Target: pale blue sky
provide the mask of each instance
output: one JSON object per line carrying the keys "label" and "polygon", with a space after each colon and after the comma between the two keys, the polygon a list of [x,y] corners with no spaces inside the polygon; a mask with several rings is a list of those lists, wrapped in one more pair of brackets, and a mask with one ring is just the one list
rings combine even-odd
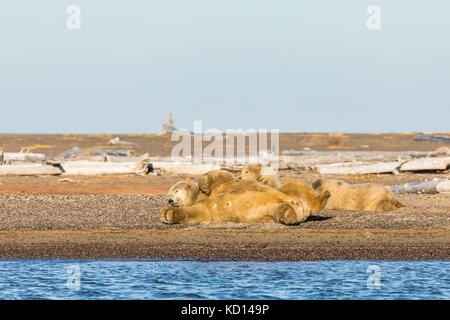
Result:
{"label": "pale blue sky", "polygon": [[[159,131],[168,113],[173,111],[175,124],[179,127],[193,130],[193,120],[203,120],[205,128],[279,129],[283,132],[391,132],[414,131],[437,132],[449,131],[450,107],[450,1],[398,0],[393,1],[335,0],[182,0],[115,1],[111,0],[1,0],[0,5],[0,133],[147,133]],[[366,9],[371,3],[381,7],[381,30],[371,31],[366,28]],[[66,25],[66,8],[72,4],[81,6],[81,30],[67,30]]]}

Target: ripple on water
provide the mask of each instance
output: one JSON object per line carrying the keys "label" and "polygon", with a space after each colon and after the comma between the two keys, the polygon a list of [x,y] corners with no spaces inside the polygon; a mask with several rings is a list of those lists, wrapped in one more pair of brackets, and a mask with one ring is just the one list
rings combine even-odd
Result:
{"label": "ripple on water", "polygon": [[[39,259],[35,260],[0,260],[0,299],[450,299],[450,290],[449,261],[314,261],[282,262],[179,260],[88,260]],[[367,286],[369,274],[366,269],[372,265],[378,266],[380,273],[381,289],[371,289]],[[73,265],[80,270],[80,282],[79,291],[67,285],[68,279],[74,274],[68,271]]]}

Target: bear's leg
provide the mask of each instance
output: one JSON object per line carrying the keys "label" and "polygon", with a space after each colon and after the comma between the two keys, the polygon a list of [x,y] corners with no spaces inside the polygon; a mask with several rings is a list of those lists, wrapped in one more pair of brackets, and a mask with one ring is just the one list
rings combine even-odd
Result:
{"label": "bear's leg", "polygon": [[168,207],[161,208],[160,213],[160,219],[164,222],[170,224],[178,223],[179,222],[183,222],[185,219],[185,215],[183,211],[183,208],[167,206]]}
{"label": "bear's leg", "polygon": [[165,207],[160,210],[160,218],[163,222],[171,224],[178,223],[189,223],[210,222],[209,212],[204,205],[196,204],[196,205],[185,207],[170,207],[172,206]]}
{"label": "bear's leg", "polygon": [[395,199],[394,200],[394,204],[396,208],[406,207],[406,205],[399,201]]}
{"label": "bear's leg", "polygon": [[314,204],[311,208],[313,213],[314,212],[317,212],[323,209],[327,205],[329,197],[331,196],[331,193],[329,191],[325,190],[317,196],[314,202]]}
{"label": "bear's leg", "polygon": [[401,207],[402,207],[406,206],[397,200],[393,199],[394,200],[383,200],[378,203],[374,211],[391,211]]}
{"label": "bear's leg", "polygon": [[276,221],[282,224],[289,225],[295,225],[301,223],[299,222],[303,222],[298,219],[297,211],[294,209],[293,205],[287,203],[283,203],[283,204],[279,206],[277,211],[276,212],[275,217]]}

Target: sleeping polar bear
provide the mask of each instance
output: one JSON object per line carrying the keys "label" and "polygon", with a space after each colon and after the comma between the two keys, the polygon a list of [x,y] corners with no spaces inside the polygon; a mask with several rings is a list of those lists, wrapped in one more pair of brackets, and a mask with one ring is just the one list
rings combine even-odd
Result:
{"label": "sleeping polar bear", "polygon": [[365,211],[389,211],[406,206],[402,203],[395,199],[391,191],[386,186],[371,183],[357,184],[352,185],[339,180],[323,179],[319,179],[312,184],[313,188],[317,191],[321,192],[327,189],[331,194],[325,209],[332,210]]}
{"label": "sleeping polar bear", "polygon": [[271,167],[258,163],[255,164],[248,164],[243,167],[240,177],[244,179],[254,180],[275,188],[282,187],[278,177],[275,172]]}
{"label": "sleeping polar bear", "polygon": [[168,197],[168,202],[171,206],[178,207],[183,207],[192,205],[197,199],[205,199],[208,197],[200,192],[197,184],[193,182],[192,178],[188,178],[184,181],[179,181],[172,186],[169,190],[167,195]]}
{"label": "sleeping polar bear", "polygon": [[207,173],[199,178],[198,185],[190,181],[179,183],[173,188],[169,197],[169,203],[179,205],[165,207],[160,210],[160,217],[163,222],[171,224],[180,222],[189,224],[227,222],[242,222],[246,223],[265,222],[279,223],[287,225],[295,225],[305,221],[311,215],[311,209],[302,199],[287,195],[277,190],[254,181],[248,180],[237,180],[228,172],[216,170]]}
{"label": "sleeping polar bear", "polygon": [[320,194],[314,190],[307,184],[299,180],[294,180],[281,184],[277,175],[271,168],[260,164],[248,164],[243,167],[240,178],[254,180],[275,188],[284,193],[293,196],[301,198],[308,203],[313,213],[320,211],[325,207],[330,196],[330,192],[326,190],[322,191]]}

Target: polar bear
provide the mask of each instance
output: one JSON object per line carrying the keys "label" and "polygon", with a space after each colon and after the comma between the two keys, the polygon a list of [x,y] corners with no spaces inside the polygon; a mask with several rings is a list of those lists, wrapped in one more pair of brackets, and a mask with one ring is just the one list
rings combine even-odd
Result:
{"label": "polar bear", "polygon": [[[166,223],[183,223],[192,224],[203,223],[236,222],[250,223],[261,222],[281,223],[287,225],[295,225],[305,221],[311,215],[311,210],[307,203],[300,199],[283,193],[270,187],[257,182],[245,179],[237,181],[229,172],[215,170],[207,173],[199,178],[199,193],[194,189],[186,187],[178,193],[189,200],[182,201],[191,205],[177,207],[171,206],[165,207],[160,210],[160,219]],[[205,191],[206,198],[200,195]],[[176,188],[180,190],[180,185]]]}
{"label": "polar bear", "polygon": [[241,172],[241,178],[244,179],[255,180],[262,183],[272,187],[277,188],[282,187],[278,177],[275,172],[271,167],[258,163],[254,164],[248,164],[244,166]]}
{"label": "polar bear", "polygon": [[325,208],[329,210],[367,211],[390,211],[405,206],[404,204],[394,198],[393,194],[387,187],[380,185],[371,183],[359,184],[348,184],[343,181],[327,179],[319,179],[312,184],[313,188],[317,191],[321,192],[327,190],[331,193],[331,195]]}
{"label": "polar bear", "polygon": [[307,184],[299,180],[289,181],[282,185],[279,180],[277,175],[272,169],[261,164],[248,164],[243,167],[240,178],[246,179],[255,180],[267,185],[273,187],[286,194],[301,198],[308,203],[313,213],[320,211],[325,207],[330,196],[330,192],[325,190],[319,194]]}
{"label": "polar bear", "polygon": [[168,197],[168,203],[172,206],[179,207],[190,206],[198,199],[207,198],[199,189],[198,185],[190,177],[185,180],[179,181],[172,186],[169,190],[167,195]]}
{"label": "polar bear", "polygon": [[[198,182],[198,186],[201,192],[208,196],[210,196],[212,192],[218,193],[222,192],[222,187],[228,183],[237,182],[238,180],[234,178],[232,174],[226,171],[218,170],[213,170],[199,177]],[[244,185],[243,183],[239,185]]]}
{"label": "polar bear", "polygon": [[328,190],[324,190],[319,193],[313,189],[307,184],[299,180],[293,180],[287,182],[277,189],[284,193],[289,195],[294,196],[301,198],[308,203],[313,213],[318,212],[325,208],[329,199],[331,194]]}

